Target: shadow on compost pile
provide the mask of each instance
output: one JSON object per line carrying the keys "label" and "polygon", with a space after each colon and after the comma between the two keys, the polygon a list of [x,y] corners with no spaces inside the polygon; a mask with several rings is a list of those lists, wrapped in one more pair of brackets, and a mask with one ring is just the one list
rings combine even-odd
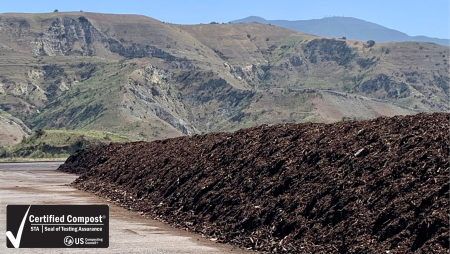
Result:
{"label": "shadow on compost pile", "polygon": [[261,126],[230,133],[215,133],[150,142],[115,144],[81,150],[72,156],[58,170],[82,174],[73,184],[78,188],[95,193],[127,208],[142,212],[180,228],[186,228],[217,240],[263,252],[280,253],[388,253],[448,253],[449,209],[449,129],[450,113],[436,113],[376,119],[369,121],[351,121],[332,124],[286,124],[271,126]]}

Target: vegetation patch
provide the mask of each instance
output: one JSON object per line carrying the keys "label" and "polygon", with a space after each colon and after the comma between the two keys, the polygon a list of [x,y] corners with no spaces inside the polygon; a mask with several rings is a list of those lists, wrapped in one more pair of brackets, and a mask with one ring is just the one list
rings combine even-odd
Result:
{"label": "vegetation patch", "polygon": [[349,63],[354,59],[356,55],[349,46],[348,48],[347,42],[333,39],[316,39],[309,42],[303,46],[303,50],[306,56],[307,56],[311,63],[317,63],[317,61],[333,61],[341,65],[345,65]]}
{"label": "vegetation patch", "polygon": [[59,66],[55,65],[57,64],[53,64],[51,65],[46,65],[41,68],[45,71],[44,78],[44,79],[48,80],[49,79],[54,79],[58,77],[64,73],[64,69]]}
{"label": "vegetation patch", "polygon": [[365,75],[360,75],[349,78],[343,79],[344,85],[344,91],[352,93],[353,92],[359,92],[367,94],[371,94],[378,98],[382,98],[399,99],[409,97],[411,92],[407,84],[402,82],[397,82],[393,81],[390,77],[384,74],[380,74],[373,78],[365,81]]}
{"label": "vegetation patch", "polygon": [[107,42],[111,51],[129,59],[134,58],[141,58],[150,56],[163,59],[167,61],[173,61],[177,59],[176,57],[160,49],[153,46],[147,45],[142,45],[134,43],[130,46],[125,46],[121,43],[113,38],[108,38]]}
{"label": "vegetation patch", "polygon": [[289,58],[290,63],[294,66],[301,66],[303,63],[301,59],[297,56],[293,56]]}
{"label": "vegetation patch", "polygon": [[450,77],[442,75],[436,76],[438,75],[434,75],[434,79],[433,83],[437,86],[441,88],[447,95],[449,95],[450,81]]}
{"label": "vegetation patch", "polygon": [[408,97],[410,94],[410,90],[406,84],[402,82],[398,83],[391,80],[387,75],[383,74],[379,74],[378,76],[373,79],[363,82],[359,87],[359,91],[365,93],[369,94],[374,93],[383,89],[386,94],[385,96],[388,98],[394,98],[398,99]]}
{"label": "vegetation patch", "polygon": [[0,159],[9,160],[14,160],[14,158],[30,159],[41,158],[53,159],[58,158],[64,159],[77,150],[92,145],[107,144],[113,142],[125,142],[130,141],[126,138],[115,134],[105,132],[76,130],[45,130],[39,129],[32,135],[27,138],[24,137],[20,143],[0,149]]}
{"label": "vegetation patch", "polygon": [[362,68],[364,69],[369,68],[375,64],[376,64],[376,57],[374,56],[371,58],[360,58],[356,60],[357,64]]}

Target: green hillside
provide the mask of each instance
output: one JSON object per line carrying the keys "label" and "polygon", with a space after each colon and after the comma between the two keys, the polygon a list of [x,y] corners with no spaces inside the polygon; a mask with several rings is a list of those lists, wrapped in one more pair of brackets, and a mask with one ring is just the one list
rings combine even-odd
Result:
{"label": "green hillside", "polygon": [[112,142],[125,142],[129,141],[127,138],[110,133],[94,131],[68,130],[38,130],[36,133],[26,138],[23,138],[21,142],[14,145],[8,146],[0,150],[0,161],[19,161],[31,159],[43,159],[64,160],[71,154],[80,148],[84,148],[90,145],[108,144]]}
{"label": "green hillside", "polygon": [[[318,37],[271,25],[256,23],[229,24],[183,25],[167,24],[145,16],[71,12],[44,14],[0,14],[0,111],[18,121],[0,119],[0,125],[5,126],[0,136],[3,145],[19,142],[30,133],[29,129],[55,129],[110,132],[134,140],[152,140],[219,131],[231,131],[250,126],[288,122],[334,122],[349,119],[367,119],[383,116],[414,114],[421,112],[448,112],[450,100],[449,47],[423,42],[383,43]],[[15,122],[23,124],[20,131],[12,131]]]}

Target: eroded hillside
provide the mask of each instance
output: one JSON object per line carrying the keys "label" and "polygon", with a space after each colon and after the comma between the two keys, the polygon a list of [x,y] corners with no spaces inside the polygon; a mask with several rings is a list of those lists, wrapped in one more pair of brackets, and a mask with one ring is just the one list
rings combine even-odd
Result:
{"label": "eroded hillside", "polygon": [[0,109],[20,119],[31,128],[93,129],[118,133],[133,139],[149,140],[216,131],[229,131],[264,123],[271,124],[283,122],[331,122],[349,119],[360,119],[423,112],[449,111],[449,83],[448,62],[449,48],[429,43],[387,43],[383,44],[317,37],[274,26],[256,23],[240,24],[216,24],[185,26],[164,23],[144,16],[73,12],[38,14],[0,14]]}

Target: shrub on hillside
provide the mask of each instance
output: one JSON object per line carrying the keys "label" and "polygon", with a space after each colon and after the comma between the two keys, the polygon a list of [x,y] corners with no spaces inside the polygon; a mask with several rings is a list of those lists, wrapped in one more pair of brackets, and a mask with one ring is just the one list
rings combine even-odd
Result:
{"label": "shrub on hillside", "polygon": [[364,45],[368,48],[369,48],[375,45],[375,41],[371,40],[368,40],[366,45]]}

